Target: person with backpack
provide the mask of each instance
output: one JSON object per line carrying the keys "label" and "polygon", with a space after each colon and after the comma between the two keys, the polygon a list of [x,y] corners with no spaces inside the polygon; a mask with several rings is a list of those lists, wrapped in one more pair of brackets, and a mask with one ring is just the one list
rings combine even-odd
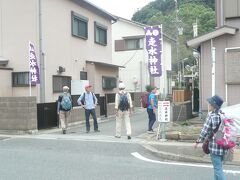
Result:
{"label": "person with backpack", "polygon": [[116,119],[116,133],[115,137],[118,138],[120,138],[121,137],[122,121],[125,121],[125,124],[127,136],[128,139],[131,139],[131,130],[130,115],[133,107],[130,93],[126,92],[124,83],[120,82],[122,83],[119,83],[119,91],[115,96],[115,101]]}
{"label": "person with backpack", "polygon": [[147,133],[152,134],[154,133],[153,128],[153,126],[156,120],[156,115],[157,111],[156,113],[157,107],[157,100],[156,93],[157,89],[156,87],[152,87],[151,90],[151,92],[148,97],[148,103],[147,110],[149,121],[148,125],[148,129]]}
{"label": "person with backpack", "polygon": [[97,105],[97,99],[94,93],[92,92],[91,91],[92,86],[90,85],[86,85],[85,88],[85,92],[79,97],[77,101],[78,105],[82,106],[85,110],[86,126],[86,133],[89,133],[90,131],[90,125],[89,118],[91,114],[92,116],[92,117],[94,121],[94,131],[96,132],[100,132],[100,130],[98,128],[98,124],[96,115],[95,108]]}
{"label": "person with backpack", "polygon": [[68,118],[72,109],[72,101],[71,96],[69,92],[69,88],[68,86],[64,86],[63,88],[63,92],[58,98],[57,111],[59,116],[60,124],[61,129],[63,134],[66,134],[66,131],[68,127]]}
{"label": "person with backpack", "polygon": [[217,95],[215,95],[212,97],[207,99],[208,103],[208,108],[209,112],[199,137],[194,145],[194,148],[197,148],[198,144],[207,140],[209,140],[208,148],[211,158],[212,163],[214,168],[214,179],[217,180],[225,180],[226,178],[224,174],[222,164],[223,166],[223,160],[224,156],[227,152],[227,149],[224,148],[216,143],[214,135],[218,130],[219,127],[221,123],[221,117],[220,113],[221,113],[220,109],[223,103],[223,102],[222,98]]}
{"label": "person with backpack", "polygon": [[141,103],[143,108],[147,108],[149,104],[149,100],[148,99],[152,89],[151,85],[148,85],[144,88],[146,88],[146,92],[142,93],[141,96]]}

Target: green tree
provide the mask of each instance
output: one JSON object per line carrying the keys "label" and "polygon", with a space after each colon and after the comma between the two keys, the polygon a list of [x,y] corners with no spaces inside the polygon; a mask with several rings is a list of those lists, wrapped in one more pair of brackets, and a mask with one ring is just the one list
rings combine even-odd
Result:
{"label": "green tree", "polygon": [[212,9],[213,10],[215,10],[215,0],[178,0],[178,2],[180,6],[184,4],[192,3],[202,5],[206,7],[208,7]]}
{"label": "green tree", "polygon": [[[148,19],[152,17],[156,13],[160,12],[164,15],[168,15],[175,11],[175,0],[156,0],[152,2],[151,2],[147,5],[138,11],[133,15],[132,20],[143,23],[147,23]],[[215,8],[215,0],[178,0],[178,7],[179,7],[186,4],[193,4],[202,5],[206,7],[211,8],[213,11]]]}
{"label": "green tree", "polygon": [[[133,19],[135,21],[137,21],[147,25],[156,25],[163,24],[163,30],[164,34],[176,39],[177,31],[177,26],[183,27],[183,35],[179,35],[179,59],[184,59],[182,58],[190,57],[191,60],[192,52],[186,47],[185,42],[188,40],[193,38],[193,29],[192,24],[197,21],[198,27],[198,35],[201,35],[210,31],[214,30],[215,26],[215,13],[210,5],[215,1],[195,0],[183,0],[179,1],[178,12],[178,17],[179,21],[177,25],[176,19],[175,0],[169,0],[165,1],[161,0],[156,0],[146,6],[141,10],[134,14]],[[173,49],[173,62],[176,61],[176,49]]]}

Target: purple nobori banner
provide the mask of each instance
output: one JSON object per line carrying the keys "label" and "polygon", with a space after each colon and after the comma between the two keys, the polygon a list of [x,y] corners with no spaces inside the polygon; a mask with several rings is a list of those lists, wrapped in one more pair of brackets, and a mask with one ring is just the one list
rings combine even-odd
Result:
{"label": "purple nobori banner", "polygon": [[162,26],[156,26],[152,27],[152,26],[150,27],[145,27],[146,46],[146,49],[148,53],[148,68],[150,75],[151,76],[156,77],[160,77],[162,74],[162,64],[161,60],[162,54]]}
{"label": "purple nobori banner", "polygon": [[28,82],[32,84],[30,85],[33,85],[40,84],[39,69],[37,62],[37,59],[35,51],[34,44],[30,42],[29,43],[29,75],[30,81]]}

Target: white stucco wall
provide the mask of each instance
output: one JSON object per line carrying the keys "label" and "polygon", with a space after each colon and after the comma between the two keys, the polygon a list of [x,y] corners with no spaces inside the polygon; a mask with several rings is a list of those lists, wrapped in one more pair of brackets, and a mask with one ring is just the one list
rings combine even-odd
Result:
{"label": "white stucco wall", "polygon": [[161,94],[162,94],[166,95],[168,91],[167,80],[167,70],[171,70],[172,66],[171,68],[171,44],[167,41],[163,41],[163,54],[162,56],[163,60],[162,58],[163,68],[163,75],[159,78],[155,78],[155,82],[156,86],[160,88],[159,90]]}
{"label": "white stucco wall", "polygon": [[[146,58],[145,48],[140,50],[117,51],[115,51],[115,49],[114,44],[115,40],[119,40],[123,37],[132,36],[144,35],[144,31],[142,27],[136,25],[136,24],[124,21],[123,22],[121,19],[114,23],[112,27],[113,31],[113,39],[112,37],[113,43],[113,62],[122,66],[124,66],[127,68],[120,68],[119,73],[119,79],[123,81],[124,82],[126,86],[126,90],[130,91],[134,91],[135,89],[136,88],[136,91],[141,92],[139,91],[144,91],[146,84],[149,84],[149,77],[147,73],[146,72],[147,69]],[[136,79],[138,83],[136,87],[135,86],[134,82]],[[144,48],[145,46],[145,41],[144,43]]]}
{"label": "white stucco wall", "polygon": [[[113,35],[113,62],[122,66],[126,66],[126,68],[120,69],[119,78],[121,80],[126,84],[126,89],[130,91],[135,91],[140,92],[145,91],[145,86],[150,83],[148,70],[147,67],[147,53],[145,43],[145,37],[144,40],[144,48],[141,50],[119,51],[115,51],[114,42],[123,38],[123,37],[132,36],[145,35],[144,31],[143,26],[133,22],[120,18],[120,20],[115,23],[112,27]],[[167,91],[163,79],[165,79],[165,84],[167,83],[166,77],[166,70],[171,70],[171,45],[164,37],[163,44],[163,63],[165,71],[164,75],[160,78],[154,78],[155,85],[159,87],[162,94],[165,89],[165,93]],[[137,82],[136,90],[134,84],[134,79],[137,79],[138,83]]]}

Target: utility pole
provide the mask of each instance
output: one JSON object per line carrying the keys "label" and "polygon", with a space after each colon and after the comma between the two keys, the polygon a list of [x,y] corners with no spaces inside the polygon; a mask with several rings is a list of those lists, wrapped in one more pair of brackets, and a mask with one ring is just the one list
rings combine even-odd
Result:
{"label": "utility pole", "polygon": [[40,102],[43,103],[45,102],[45,67],[44,56],[43,49],[42,45],[43,47],[42,30],[42,1],[40,0],[38,0],[39,12],[39,51],[40,67]]}
{"label": "utility pole", "polygon": [[216,66],[215,68],[216,62],[216,55],[215,57],[216,53],[216,49],[213,45],[213,41],[211,38],[211,52],[212,66],[212,96],[216,95],[215,94],[215,85],[216,87],[215,80],[215,72]]}
{"label": "utility pole", "polygon": [[194,38],[198,36],[198,29],[197,18],[195,23],[193,23],[193,36]]}
{"label": "utility pole", "polygon": [[181,82],[182,77],[181,76],[180,66],[179,59],[179,39],[178,34],[179,36],[178,32],[179,34],[178,29],[179,28],[178,25],[179,22],[178,17],[178,4],[177,0],[175,0],[175,4],[176,18],[176,23],[175,21],[176,25],[176,61],[178,64],[177,63],[178,78],[178,86],[181,88],[182,87]]}

